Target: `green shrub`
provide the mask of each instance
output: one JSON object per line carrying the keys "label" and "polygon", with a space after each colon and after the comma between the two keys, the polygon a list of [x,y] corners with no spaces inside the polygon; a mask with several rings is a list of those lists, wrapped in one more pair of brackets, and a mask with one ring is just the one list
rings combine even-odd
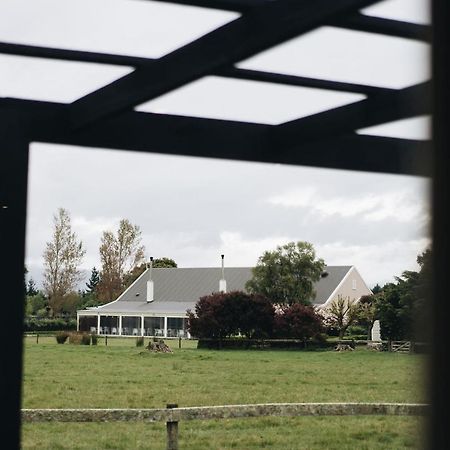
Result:
{"label": "green shrub", "polygon": [[298,303],[291,304],[293,305],[283,307],[276,313],[274,325],[274,333],[275,337],[284,339],[294,338],[292,339],[307,340],[314,339],[316,336],[321,334],[324,330],[321,316],[316,311],[312,306],[309,306]]}
{"label": "green shrub", "polygon": [[83,345],[90,345],[91,343],[91,335],[87,333],[82,333],[81,336],[81,340],[80,344]]}
{"label": "green shrub", "polygon": [[94,334],[92,334],[91,337],[91,344],[93,345],[97,345],[98,341],[98,335]]}
{"label": "green shrub", "polygon": [[319,333],[314,337],[313,341],[317,343],[323,343],[327,342],[328,337],[326,333]]}
{"label": "green shrub", "polygon": [[353,334],[355,335],[345,336],[344,336],[343,340],[351,339],[352,340],[358,341],[362,340],[367,341],[367,334],[363,334],[359,335],[357,334]]}
{"label": "green shrub", "polygon": [[[346,336],[352,337],[359,340],[359,336],[365,336],[361,339],[367,339],[367,331],[365,327],[358,325],[353,325],[348,327],[346,334]],[[358,336],[358,338],[355,337]]]}
{"label": "green shrub", "polygon": [[317,350],[333,349],[337,342],[331,342],[321,338],[314,340],[282,339],[267,339],[263,340],[249,339],[243,339],[229,338],[218,340],[220,339],[207,339],[209,338],[198,339],[197,348],[202,349],[274,349]]}
{"label": "green shrub", "polygon": [[199,338],[222,339],[240,334],[251,339],[266,338],[271,335],[273,328],[275,310],[269,299],[257,294],[248,294],[242,291],[232,291],[227,293],[215,293],[201,297],[197,302],[195,306],[195,311],[188,310],[188,330],[191,335]]}
{"label": "green shrub", "polygon": [[72,332],[70,333],[69,334],[69,343],[77,345],[90,345],[91,343],[91,336],[89,333],[83,332]]}
{"label": "green shrub", "polygon": [[57,332],[55,337],[58,344],[64,344],[69,336],[70,333],[66,331],[59,331],[61,332]]}
{"label": "green shrub", "polygon": [[137,337],[136,340],[136,347],[142,347],[144,344],[144,337],[140,336],[142,337]]}
{"label": "green shrub", "polygon": [[77,332],[73,332],[69,334],[68,341],[71,344],[80,345],[82,337],[83,336],[79,333]]}
{"label": "green shrub", "polygon": [[77,324],[76,319],[53,318],[33,317],[26,317],[24,323],[24,331],[27,332],[57,331],[72,330],[76,330]]}

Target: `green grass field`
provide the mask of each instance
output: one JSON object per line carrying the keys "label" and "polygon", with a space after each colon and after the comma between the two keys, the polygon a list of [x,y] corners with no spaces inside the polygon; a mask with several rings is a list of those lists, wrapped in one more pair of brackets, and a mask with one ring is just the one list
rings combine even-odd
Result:
{"label": "green grass field", "polygon": [[[184,406],[285,402],[425,402],[423,372],[424,356],[369,352],[364,347],[354,352],[335,352],[331,351],[309,352],[274,350],[229,351],[196,350],[194,341],[183,341],[182,348],[178,349],[178,341],[167,341],[174,349],[174,354],[151,354],[141,347],[136,347],[134,339],[108,339],[108,347],[101,339],[98,346],[58,345],[53,337],[40,338],[38,345],[35,338],[25,338],[23,398],[23,408],[162,408],[169,402]],[[221,449],[386,449],[421,448],[420,442],[423,419],[408,417],[305,417],[301,418],[270,418],[180,422],[180,449],[204,450]],[[165,449],[165,425],[133,423],[71,424],[23,424],[22,449]]]}

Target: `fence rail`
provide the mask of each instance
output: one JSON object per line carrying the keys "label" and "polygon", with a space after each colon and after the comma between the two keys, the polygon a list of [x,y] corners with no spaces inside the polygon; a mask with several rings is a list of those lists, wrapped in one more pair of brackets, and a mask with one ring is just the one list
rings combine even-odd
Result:
{"label": "fence rail", "polygon": [[338,415],[336,416],[357,415],[417,416],[422,416],[427,414],[429,408],[428,404],[408,403],[270,403],[268,404],[233,405],[217,406],[189,407],[179,407],[175,404],[168,404],[166,409],[22,409],[22,420],[29,423],[48,422],[115,422],[119,421],[132,422],[138,421],[149,422],[166,422],[167,434],[167,450],[178,450],[178,421],[223,419],[270,416],[281,417]]}
{"label": "fence rail", "polygon": [[184,407],[165,409],[22,409],[22,421],[27,422],[98,422],[121,421],[136,421],[157,422],[218,419],[238,418],[268,416],[303,416],[328,415],[425,415],[429,405],[424,404],[382,403],[272,403],[268,404],[234,405],[195,407]]}

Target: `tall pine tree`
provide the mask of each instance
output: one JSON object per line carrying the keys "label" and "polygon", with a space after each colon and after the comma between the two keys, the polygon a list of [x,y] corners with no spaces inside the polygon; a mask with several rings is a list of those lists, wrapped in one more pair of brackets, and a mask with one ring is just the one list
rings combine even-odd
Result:
{"label": "tall pine tree", "polygon": [[96,268],[95,265],[92,269],[90,277],[87,283],[86,284],[86,293],[95,293],[95,290],[100,281],[100,274]]}

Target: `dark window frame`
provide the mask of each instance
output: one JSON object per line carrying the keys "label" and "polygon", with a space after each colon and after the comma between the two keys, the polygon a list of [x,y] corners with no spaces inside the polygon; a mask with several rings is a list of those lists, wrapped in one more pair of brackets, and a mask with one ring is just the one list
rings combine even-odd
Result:
{"label": "dark window frame", "polygon": [[[262,162],[269,162],[349,170],[426,176],[432,179],[432,227],[434,275],[432,309],[432,355],[429,373],[429,395],[433,406],[428,426],[428,445],[432,449],[450,448],[447,427],[448,382],[450,373],[446,362],[450,360],[446,334],[448,259],[450,252],[448,234],[450,226],[446,211],[450,197],[448,148],[449,144],[449,52],[448,41],[450,14],[447,0],[431,0],[433,27],[382,19],[364,17],[356,11],[378,0],[275,0],[173,0],[171,2],[239,11],[241,17],[158,60],[29,46],[0,42],[0,53],[48,58],[135,66],[136,70],[123,78],[71,104],[64,104],[14,99],[0,99],[0,240],[5,306],[8,316],[4,323],[4,334],[7,338],[0,375],[2,406],[9,414],[2,420],[4,448],[20,448],[20,421],[24,304],[13,299],[23,299],[23,280],[29,143],[37,141],[73,145]],[[324,24],[432,42],[432,82],[401,90],[397,90],[237,69],[233,63]],[[365,93],[369,98],[360,102],[276,126],[230,121],[133,112],[132,106],[209,74],[236,78]],[[421,114],[433,114],[433,142],[361,136],[355,134],[355,129]],[[174,73],[164,81],[163,74]]]}

